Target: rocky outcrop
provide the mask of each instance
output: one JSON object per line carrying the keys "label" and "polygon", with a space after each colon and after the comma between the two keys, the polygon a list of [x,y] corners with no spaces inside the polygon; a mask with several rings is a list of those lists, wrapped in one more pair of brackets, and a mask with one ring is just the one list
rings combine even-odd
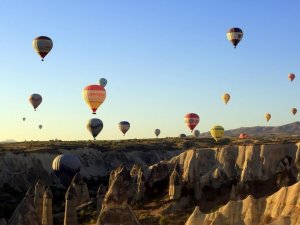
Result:
{"label": "rocky outcrop", "polygon": [[180,172],[180,170],[178,164],[176,164],[172,173],[170,177],[169,186],[169,196],[170,200],[179,200],[181,196],[182,186],[183,186],[182,183]]}
{"label": "rocky outcrop", "polygon": [[77,195],[75,187],[72,185],[70,185],[65,195],[65,210],[64,221],[64,225],[76,225],[78,224],[77,215],[77,209],[76,209],[78,201],[77,199]]}
{"label": "rocky outcrop", "polygon": [[35,189],[34,206],[36,211],[39,218],[40,225],[42,223],[43,209],[43,197],[45,189],[45,184],[40,178],[35,185]]}
{"label": "rocky outcrop", "polygon": [[279,224],[297,225],[300,224],[300,181],[294,185],[289,187],[284,187],[274,194],[268,197],[256,199],[249,195],[246,199],[239,201],[231,201],[216,211],[216,212],[204,215],[196,208],[194,212],[189,219],[186,224],[187,225],[198,224],[196,225],[215,224],[226,224],[230,225],[243,224],[247,225],[270,224],[274,225]]}
{"label": "rocky outcrop", "polygon": [[52,207],[52,203],[53,195],[51,190],[48,186],[45,191],[43,195],[43,208],[42,221],[42,225],[53,225],[53,220]]}
{"label": "rocky outcrop", "polygon": [[99,188],[98,188],[96,197],[97,201],[97,215],[99,215],[102,208],[102,204],[107,190],[106,191],[106,187],[102,184],[100,184]]}
{"label": "rocky outcrop", "polygon": [[80,173],[77,173],[74,177],[71,183],[71,185],[73,185],[76,191],[77,195],[77,206],[79,206],[86,202],[90,200],[90,197],[87,185],[83,180],[83,178]]}

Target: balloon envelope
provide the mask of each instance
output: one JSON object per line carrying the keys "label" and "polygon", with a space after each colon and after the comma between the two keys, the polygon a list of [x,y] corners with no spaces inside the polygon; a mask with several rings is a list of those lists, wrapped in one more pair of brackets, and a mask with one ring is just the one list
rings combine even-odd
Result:
{"label": "balloon envelope", "polygon": [[243,33],[242,29],[238,28],[234,27],[236,28],[230,28],[227,33],[226,35],[228,40],[233,44],[235,48],[242,39],[243,37]]}
{"label": "balloon envelope", "polygon": [[81,163],[79,159],[76,155],[68,154],[64,154],[60,155],[55,158],[54,159],[52,163],[52,168],[57,177],[59,178],[62,184],[66,187],[68,187],[75,174],[80,171],[81,167]]}
{"label": "balloon envelope", "polygon": [[181,138],[185,138],[187,136],[184,134],[180,134],[179,137]]}
{"label": "balloon envelope", "polygon": [[194,137],[196,137],[196,138],[200,137],[200,131],[198,130],[194,130],[193,133]]}
{"label": "balloon envelope", "polygon": [[215,126],[212,128],[211,128],[210,132],[212,137],[217,141],[219,141],[224,135],[224,128],[221,126],[217,125]]}
{"label": "balloon envelope", "polygon": [[105,87],[107,84],[107,79],[103,78],[102,77],[99,81],[100,85],[103,87]]}
{"label": "balloon envelope", "polygon": [[39,125],[39,129],[42,129],[43,126],[41,125]]}
{"label": "balloon envelope", "polygon": [[99,85],[89,85],[85,87],[82,94],[83,94],[83,98],[89,107],[90,107],[93,112],[93,114],[96,114],[96,112],[99,107],[104,101],[106,97],[106,93],[105,88]]}
{"label": "balloon envelope", "polygon": [[155,132],[154,132],[157,138],[159,136],[161,132],[160,129],[155,129]]}
{"label": "balloon envelope", "polygon": [[94,138],[94,140],[101,131],[102,131],[103,127],[103,123],[100,119],[96,118],[92,118],[94,119],[90,119],[87,124],[87,128],[90,132]]}
{"label": "balloon envelope", "polygon": [[289,80],[292,82],[295,78],[296,77],[295,74],[291,73],[288,75]]}
{"label": "balloon envelope", "polygon": [[27,118],[23,117],[23,121],[27,120],[25,119]]}
{"label": "balloon envelope", "polygon": [[226,93],[222,96],[222,98],[226,105],[229,101],[230,99],[230,94]]}
{"label": "balloon envelope", "polygon": [[184,118],[184,120],[186,124],[189,128],[191,131],[191,133],[198,124],[200,120],[200,118],[197,114],[193,113],[188,113],[190,114],[186,114]]}
{"label": "balloon envelope", "polygon": [[294,116],[297,112],[297,109],[296,108],[292,108],[292,112]]}
{"label": "balloon envelope", "polygon": [[119,128],[124,135],[126,134],[130,127],[130,123],[126,121],[121,121],[119,124]]}
{"label": "balloon envelope", "polygon": [[266,119],[268,123],[271,118],[271,114],[270,113],[266,113],[265,115],[265,119]]}
{"label": "balloon envelope", "polygon": [[32,105],[34,109],[35,111],[37,107],[41,104],[42,100],[42,96],[38,94],[32,94],[29,98],[29,100]]}
{"label": "balloon envelope", "polygon": [[50,52],[53,47],[53,43],[51,39],[48,37],[44,36],[40,36],[36,38],[35,38],[32,43],[34,50],[39,54],[43,62],[44,57]]}
{"label": "balloon envelope", "polygon": [[244,133],[242,133],[239,135],[239,139],[244,139],[248,138],[248,135]]}

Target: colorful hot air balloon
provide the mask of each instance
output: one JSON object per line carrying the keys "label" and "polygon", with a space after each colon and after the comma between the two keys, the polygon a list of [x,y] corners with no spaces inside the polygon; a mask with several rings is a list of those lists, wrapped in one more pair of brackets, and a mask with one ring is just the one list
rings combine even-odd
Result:
{"label": "colorful hot air balloon", "polygon": [[157,138],[159,136],[161,132],[160,129],[155,129],[155,132],[154,132]]}
{"label": "colorful hot air balloon", "polygon": [[105,87],[107,84],[107,79],[103,78],[102,77],[99,81],[99,84],[103,87]]}
{"label": "colorful hot air balloon", "polygon": [[97,136],[102,130],[103,128],[103,123],[100,119],[96,118],[92,118],[94,119],[90,119],[87,124],[87,128],[90,132],[94,138],[95,141]]}
{"label": "colorful hot air balloon", "polygon": [[90,85],[86,87],[85,87],[83,91],[83,97],[89,107],[92,109],[94,115],[96,112],[99,107],[104,101],[106,97],[106,93],[105,88],[99,85]]}
{"label": "colorful hot air balloon", "polygon": [[38,94],[32,94],[29,98],[30,103],[31,103],[34,108],[35,112],[36,110],[36,108],[41,104],[42,100],[42,96]]}
{"label": "colorful hot air balloon", "polygon": [[222,96],[222,98],[226,105],[229,101],[230,99],[230,94],[226,93]]}
{"label": "colorful hot air balloon", "polygon": [[63,154],[61,155],[60,155],[55,158],[54,159],[52,163],[52,168],[54,172],[64,186],[67,187],[69,186],[75,174],[79,172],[81,168],[81,163],[79,159],[76,155],[68,154]]}
{"label": "colorful hot air balloon", "polygon": [[239,139],[244,139],[248,138],[248,135],[244,133],[242,133],[239,135]]}
{"label": "colorful hot air balloon", "polygon": [[288,79],[292,82],[295,78],[296,77],[295,74],[291,73],[288,75]]}
{"label": "colorful hot air balloon", "polygon": [[129,129],[130,127],[130,123],[126,121],[121,121],[119,124],[119,128],[123,134],[125,137],[125,135]]}
{"label": "colorful hot air balloon", "polygon": [[239,28],[231,28],[227,33],[227,38],[234,46],[235,49],[236,47],[241,40],[242,40],[243,36],[243,31]]}
{"label": "colorful hot air balloon", "polygon": [[196,137],[196,138],[200,137],[200,131],[198,130],[194,130],[193,133],[194,137]]}
{"label": "colorful hot air balloon", "polygon": [[188,137],[184,134],[180,134],[179,137],[181,138],[185,138]]}
{"label": "colorful hot air balloon", "polygon": [[297,109],[296,108],[292,108],[292,110],[291,110],[294,116],[297,112]]}
{"label": "colorful hot air balloon", "polygon": [[39,125],[39,129],[42,129],[43,125]]}
{"label": "colorful hot air balloon", "polygon": [[186,114],[184,118],[184,120],[186,124],[189,128],[191,131],[191,133],[198,124],[200,120],[200,118],[197,114],[193,113],[188,113],[190,114]]}
{"label": "colorful hot air balloon", "polygon": [[266,113],[265,115],[265,119],[266,119],[268,123],[271,118],[271,114],[270,113]]}
{"label": "colorful hot air balloon", "polygon": [[213,129],[212,127],[210,131],[211,135],[216,141],[217,143],[224,135],[224,128],[221,126],[217,126],[219,125],[213,127]]}
{"label": "colorful hot air balloon", "polygon": [[44,36],[40,36],[36,38],[35,38],[32,43],[34,50],[39,54],[42,59],[42,61],[44,61],[44,57],[50,52],[53,46],[53,42],[52,41],[49,37]]}

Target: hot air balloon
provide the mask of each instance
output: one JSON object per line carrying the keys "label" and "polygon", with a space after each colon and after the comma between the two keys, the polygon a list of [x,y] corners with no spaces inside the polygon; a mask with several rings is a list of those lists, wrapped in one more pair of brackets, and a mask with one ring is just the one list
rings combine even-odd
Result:
{"label": "hot air balloon", "polygon": [[226,93],[222,96],[222,98],[226,105],[229,101],[230,99],[230,94]]}
{"label": "hot air balloon", "polygon": [[24,121],[27,119],[24,117],[21,119]]}
{"label": "hot air balloon", "polygon": [[231,28],[227,33],[227,38],[234,46],[235,49],[236,47],[241,40],[242,40],[243,36],[243,31],[239,28]]}
{"label": "hot air balloon", "polygon": [[105,87],[107,84],[107,79],[103,78],[102,77],[99,81],[100,86]]}
{"label": "hot air balloon", "polygon": [[124,135],[125,137],[125,133],[126,134],[130,127],[130,123],[126,121],[121,121],[119,124],[119,128]]}
{"label": "hot air balloon", "polygon": [[87,128],[90,132],[94,138],[95,141],[97,136],[102,130],[103,128],[103,123],[100,119],[94,118],[92,119],[90,119],[87,124]]}
{"label": "hot air balloon", "polygon": [[40,36],[36,38],[35,38],[32,43],[34,50],[39,54],[42,59],[42,61],[44,61],[44,57],[50,52],[53,46],[53,42],[52,41],[49,37],[44,36]]}
{"label": "hot air balloon", "polygon": [[39,129],[42,129],[43,125],[39,125]]}
{"label": "hot air balloon", "polygon": [[193,113],[188,113],[190,114],[186,114],[184,118],[184,120],[186,124],[189,128],[191,131],[191,133],[198,124],[200,120],[200,118],[197,114]]}
{"label": "hot air balloon", "polygon": [[248,135],[244,133],[242,133],[239,135],[239,139],[244,139],[248,138]]}
{"label": "hot air balloon", "polygon": [[181,138],[185,138],[188,137],[184,134],[180,134],[179,137]]}
{"label": "hot air balloon", "polygon": [[296,77],[295,74],[291,73],[288,75],[288,79],[292,82],[295,78]]}
{"label": "hot air balloon", "polygon": [[194,137],[196,137],[196,138],[200,137],[200,131],[198,130],[194,130],[193,133]]}
{"label": "hot air balloon", "polygon": [[52,163],[52,168],[54,172],[64,186],[67,187],[69,186],[75,174],[79,172],[81,168],[81,163],[79,159],[76,155],[68,154],[63,154],[61,155],[60,155],[55,158],[54,159]]}
{"label": "hot air balloon", "polygon": [[31,103],[34,108],[35,112],[36,110],[36,108],[41,104],[42,100],[42,96],[38,94],[32,94],[29,98],[30,103]]}
{"label": "hot air balloon", "polygon": [[297,112],[297,109],[296,108],[292,108],[292,110],[291,110],[294,116]]}
{"label": "hot air balloon", "polygon": [[265,115],[265,119],[266,119],[268,123],[271,118],[271,114],[270,113],[266,113]]}
{"label": "hot air balloon", "polygon": [[159,136],[161,132],[160,129],[155,129],[155,132],[154,132],[157,138]]}
{"label": "hot air balloon", "polygon": [[216,141],[217,143],[224,135],[224,128],[221,126],[217,126],[219,125],[213,127],[213,129],[212,127],[210,131],[211,135]]}
{"label": "hot air balloon", "polygon": [[104,101],[106,97],[106,93],[105,88],[99,85],[90,85],[86,87],[85,87],[83,91],[83,97],[89,107],[92,109],[94,115],[96,112],[99,107]]}

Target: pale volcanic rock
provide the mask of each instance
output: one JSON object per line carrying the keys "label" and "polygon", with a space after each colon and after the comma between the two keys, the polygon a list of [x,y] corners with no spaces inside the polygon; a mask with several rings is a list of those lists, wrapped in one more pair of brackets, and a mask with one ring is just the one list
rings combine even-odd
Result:
{"label": "pale volcanic rock", "polygon": [[185,224],[186,225],[201,225],[203,222],[205,218],[205,214],[202,213],[199,209],[199,207],[196,207],[195,209]]}

